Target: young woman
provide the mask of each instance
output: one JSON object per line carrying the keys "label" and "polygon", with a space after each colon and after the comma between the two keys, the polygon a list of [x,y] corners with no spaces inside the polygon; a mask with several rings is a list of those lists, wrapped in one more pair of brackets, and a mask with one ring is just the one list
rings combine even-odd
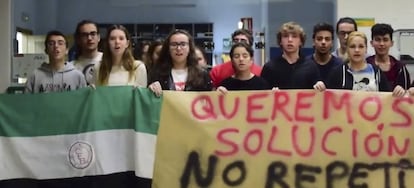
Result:
{"label": "young woman", "polygon": [[148,51],[149,47],[151,44],[151,42],[147,40],[142,40],[144,41],[139,42],[133,50],[133,52],[134,58],[143,62],[146,63],[148,59],[147,58]]}
{"label": "young woman", "polygon": [[[363,91],[391,91],[391,88],[387,79],[385,75],[377,66],[370,64],[366,62],[365,58],[367,51],[367,39],[366,35],[362,32],[355,31],[350,33],[348,37],[346,46],[349,59],[349,61],[340,66],[333,70],[329,77],[328,88],[333,89],[343,89]],[[402,96],[405,94],[405,90],[400,87],[396,87],[392,93],[396,96]]]}
{"label": "young woman", "polygon": [[146,56],[147,61],[145,62],[144,62],[146,66],[147,70],[148,78],[149,80],[151,72],[155,64],[158,60],[162,48],[163,42],[164,41],[160,39],[156,39],[158,40],[153,41],[149,47],[148,49],[147,58]]}
{"label": "young woman", "polygon": [[230,52],[231,62],[233,67],[235,71],[235,74],[222,81],[220,85],[216,90],[225,93],[229,90],[261,90],[272,89],[269,85],[263,78],[256,76],[252,73],[250,69],[253,63],[253,56],[254,52],[251,46],[245,43],[237,43],[232,46]]}
{"label": "young woman", "polygon": [[207,57],[205,51],[201,47],[197,46],[195,48],[195,52],[198,64],[201,68],[207,69],[208,68]]}
{"label": "young woman", "polygon": [[149,87],[158,97],[162,94],[162,90],[192,91],[212,91],[212,84],[207,72],[200,68],[198,65],[195,53],[195,47],[194,42],[191,36],[187,31],[181,30],[175,30],[169,34],[164,43],[161,50],[160,56],[154,68],[158,71],[152,72]]}
{"label": "young woman", "polygon": [[131,46],[131,39],[129,34],[125,27],[121,25],[114,25],[109,28],[108,29],[106,42],[103,54],[102,61],[98,64],[95,65],[94,74],[95,85],[102,86],[110,86],[131,85],[137,87],[147,87],[147,74],[146,69],[144,63],[140,61],[136,61],[133,56]]}

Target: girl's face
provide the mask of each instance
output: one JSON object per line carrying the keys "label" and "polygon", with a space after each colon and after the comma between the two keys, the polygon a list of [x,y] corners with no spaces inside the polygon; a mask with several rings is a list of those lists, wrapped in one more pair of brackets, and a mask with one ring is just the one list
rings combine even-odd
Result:
{"label": "girl's face", "polygon": [[153,52],[152,57],[152,63],[156,63],[158,61],[160,53],[161,53],[162,45],[157,45],[159,46],[156,46]]}
{"label": "girl's face", "polygon": [[110,50],[113,55],[118,56],[122,56],[129,45],[129,41],[126,36],[125,32],[119,29],[114,29],[110,34],[108,38]]}
{"label": "girl's face", "polygon": [[195,53],[197,61],[199,66],[203,67],[207,66],[207,62],[203,55],[203,54],[200,50],[196,48]]}
{"label": "girl's face", "polygon": [[177,63],[182,62],[186,62],[189,54],[189,39],[186,35],[181,33],[177,33],[177,34],[172,35],[169,41],[169,49],[170,55],[174,64],[175,61]]}
{"label": "girl's face", "polygon": [[359,36],[355,36],[355,37],[350,38],[347,47],[347,51],[349,58],[350,61],[353,62],[361,62],[365,61],[365,56],[367,52],[367,48],[366,43],[364,38]]}
{"label": "girl's face", "polygon": [[236,71],[237,72],[250,71],[250,68],[252,64],[253,63],[252,58],[248,51],[243,47],[236,47],[233,52],[232,62],[233,66]]}
{"label": "girl's face", "polygon": [[142,50],[141,53],[141,59],[145,62],[147,62],[147,55],[149,47],[148,43],[147,45],[144,45],[141,50]]}

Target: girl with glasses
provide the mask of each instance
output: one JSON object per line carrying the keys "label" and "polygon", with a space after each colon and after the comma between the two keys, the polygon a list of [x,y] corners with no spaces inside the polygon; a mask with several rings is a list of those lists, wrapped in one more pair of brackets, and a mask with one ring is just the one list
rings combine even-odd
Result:
{"label": "girl with glasses", "polygon": [[187,31],[181,30],[175,30],[169,34],[163,44],[159,58],[151,74],[149,89],[157,96],[161,96],[163,90],[190,91],[211,91],[212,87],[210,79],[207,72],[198,66],[195,50],[195,45],[192,37]]}

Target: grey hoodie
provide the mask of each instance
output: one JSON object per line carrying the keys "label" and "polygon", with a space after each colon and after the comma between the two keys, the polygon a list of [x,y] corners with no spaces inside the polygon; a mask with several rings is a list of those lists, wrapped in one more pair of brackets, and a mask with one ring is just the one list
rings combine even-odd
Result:
{"label": "grey hoodie", "polygon": [[26,85],[26,93],[35,93],[56,92],[69,91],[78,89],[86,86],[85,76],[80,71],[76,70],[74,66],[70,63],[65,63],[65,66],[60,71],[55,71],[49,68],[48,64],[44,63],[39,68],[34,71],[32,75],[28,79]]}

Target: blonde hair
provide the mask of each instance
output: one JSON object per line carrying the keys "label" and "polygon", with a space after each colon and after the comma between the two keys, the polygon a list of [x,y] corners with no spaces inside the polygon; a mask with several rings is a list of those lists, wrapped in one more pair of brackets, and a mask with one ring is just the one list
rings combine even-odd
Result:
{"label": "blonde hair", "polygon": [[363,38],[365,42],[365,46],[367,46],[368,45],[367,40],[368,42],[366,34],[363,32],[358,31],[355,31],[351,32],[348,36],[346,43],[347,49],[350,43],[354,38],[359,37]]}
{"label": "blonde hair", "polygon": [[281,43],[281,39],[283,34],[289,33],[293,33],[301,35],[300,36],[301,41],[302,43],[302,47],[305,43],[306,39],[306,35],[304,31],[303,27],[301,27],[298,23],[294,22],[287,22],[283,24],[282,24],[277,34],[277,41],[280,46]]}

